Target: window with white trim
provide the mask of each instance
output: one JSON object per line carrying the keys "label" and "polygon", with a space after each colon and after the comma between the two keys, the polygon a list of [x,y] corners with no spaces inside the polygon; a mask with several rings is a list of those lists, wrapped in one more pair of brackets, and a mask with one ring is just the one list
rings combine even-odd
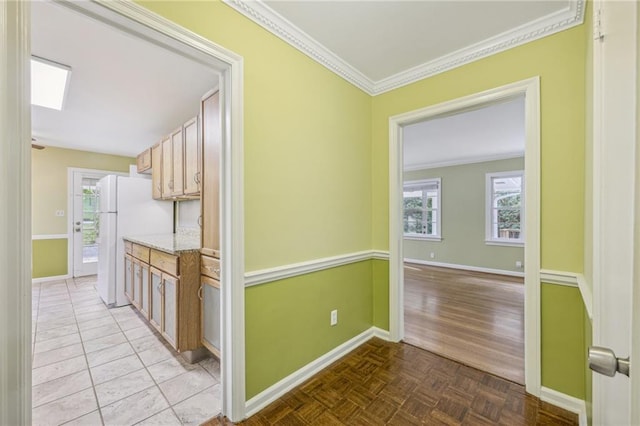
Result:
{"label": "window with white trim", "polygon": [[491,244],[520,245],[524,244],[524,172],[519,171],[492,173],[486,173],[486,197],[487,201],[486,224],[486,243]]}
{"label": "window with white trim", "polygon": [[404,236],[410,238],[416,238],[440,240],[441,210],[440,211],[441,199],[441,182],[440,178],[415,181],[408,181],[403,184],[403,216]]}

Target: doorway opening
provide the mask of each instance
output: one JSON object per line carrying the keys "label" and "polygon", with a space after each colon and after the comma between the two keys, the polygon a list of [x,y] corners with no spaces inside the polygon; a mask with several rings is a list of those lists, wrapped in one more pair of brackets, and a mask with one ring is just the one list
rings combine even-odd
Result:
{"label": "doorway opening", "polygon": [[[461,308],[482,300],[502,309],[499,302],[480,290],[489,288],[503,296],[511,289],[517,303],[518,293],[525,304],[520,312],[524,328],[521,348],[524,358],[523,375],[511,379],[525,384],[527,392],[539,396],[540,386],[539,294],[539,80],[534,78],[390,118],[390,334],[393,341],[406,340],[420,346],[430,339],[431,350],[441,351],[442,344],[432,339],[438,333],[454,338],[454,349],[444,355],[474,366],[474,362],[459,358],[460,354],[474,352],[473,345],[490,346],[496,342],[478,343],[463,335],[442,328],[442,320],[459,332],[462,321],[475,327],[480,323]],[[419,127],[463,117],[465,113],[477,114],[507,105],[511,102],[521,102],[524,108],[524,158],[503,154],[502,159],[486,158],[485,163],[503,163],[501,169],[476,171],[476,177],[466,183],[453,172],[469,175],[461,163],[454,166],[445,159],[440,159],[426,169],[417,162],[405,169],[417,157],[405,143]],[[525,246],[517,259],[503,260],[504,256],[488,255],[488,260],[502,260],[514,264],[510,267],[497,265],[480,266],[472,260],[481,247],[501,248],[507,246]],[[482,212],[456,225],[455,220],[469,211],[471,207],[450,205],[456,194],[462,194],[462,201],[475,200]],[[497,315],[484,318],[487,328],[503,327],[507,320]],[[476,224],[476,241],[481,245],[475,248],[469,242],[471,221]],[[426,331],[416,324],[426,323],[437,328]],[[505,275],[505,269],[511,275],[524,275],[524,286],[517,281],[522,277]],[[469,153],[478,146],[452,150]],[[462,244],[457,248],[447,247],[457,240]],[[432,287],[415,290],[426,282]],[[475,169],[480,162],[469,162]],[[431,158],[438,152],[430,149]],[[519,327],[515,317],[514,327]],[[415,336],[423,336],[422,342]],[[486,366],[475,364],[482,369]]]}
{"label": "doorway opening", "polygon": [[97,182],[103,177],[110,174],[121,174],[120,172],[112,171],[94,170],[74,168],[68,168],[68,186],[69,190],[68,199],[69,222],[68,227],[68,270],[72,278],[83,277],[97,274],[99,243],[99,212],[97,186]]}
{"label": "doorway opening", "polygon": [[404,285],[404,341],[411,344],[523,385],[524,381],[524,205],[524,95],[475,109],[432,118],[403,128],[403,219],[405,276]]}
{"label": "doorway opening", "polygon": [[[236,422],[244,417],[244,357],[236,354],[244,353],[243,294],[243,246],[242,201],[242,58],[164,19],[133,3],[89,3],[57,2],[57,6],[68,8],[125,32],[129,35],[155,44],[206,66],[219,76],[221,131],[220,177],[221,221],[220,231],[221,259],[221,335],[223,360],[221,375],[222,413]],[[15,51],[17,59],[7,69],[9,83],[24,90],[16,90],[16,111],[29,111],[29,88],[27,63],[31,53],[28,37],[32,23],[29,15],[30,5],[26,3],[3,9],[5,18],[3,28],[17,26],[21,30],[12,32],[6,43]],[[11,360],[19,369],[20,379],[18,384],[20,404],[4,414],[17,423],[29,423],[31,408],[30,374],[23,370],[30,369],[32,355],[30,326],[31,296],[19,289],[15,293],[20,295],[16,313],[20,318],[13,327],[20,339],[19,359]],[[25,149],[15,156],[19,190],[29,198],[31,192],[29,174],[31,161]],[[8,117],[9,128],[19,136],[29,136],[29,112],[17,117],[3,111],[3,120]],[[28,287],[29,256],[24,255],[16,272],[15,285]],[[26,240],[30,227],[18,228],[16,241]],[[30,217],[30,204],[24,203],[17,208],[19,215]],[[27,247],[19,243],[16,250],[27,252]]]}

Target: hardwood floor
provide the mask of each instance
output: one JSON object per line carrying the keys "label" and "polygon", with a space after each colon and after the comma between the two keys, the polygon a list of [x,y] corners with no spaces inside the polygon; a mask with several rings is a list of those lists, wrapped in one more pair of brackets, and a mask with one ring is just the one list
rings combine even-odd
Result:
{"label": "hardwood floor", "polygon": [[405,307],[405,342],[409,343],[468,365],[524,385],[524,286],[522,278],[405,263],[404,299]]}
{"label": "hardwood floor", "polygon": [[[386,342],[375,337],[240,424],[247,425],[399,425],[507,425],[511,426],[540,424],[553,425],[578,425],[578,416],[553,406],[525,393],[523,386],[461,364],[408,344]],[[204,424],[209,426],[233,424],[223,418],[215,418]]]}

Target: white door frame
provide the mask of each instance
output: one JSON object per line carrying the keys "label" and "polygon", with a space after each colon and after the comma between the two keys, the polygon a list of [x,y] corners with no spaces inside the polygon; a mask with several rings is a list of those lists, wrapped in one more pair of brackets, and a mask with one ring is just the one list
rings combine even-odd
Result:
{"label": "white door frame", "polygon": [[593,199],[592,203],[593,231],[592,251],[587,254],[586,262],[592,262],[593,288],[593,345],[608,347],[619,357],[632,356],[631,379],[619,374],[611,378],[598,374],[592,374],[592,396],[593,424],[640,424],[640,419],[640,378],[638,374],[640,339],[632,334],[639,334],[640,317],[638,313],[640,287],[634,279],[640,272],[633,258],[638,259],[638,244],[633,238],[634,220],[637,234],[637,208],[634,216],[634,198],[639,194],[637,177],[638,131],[638,58],[638,6],[636,2],[613,1],[595,1],[594,6],[594,21],[601,25],[595,28],[602,31],[603,37],[593,41]]}
{"label": "white door frame", "polygon": [[389,234],[390,267],[389,280],[390,337],[392,341],[401,341],[404,336],[404,311],[403,296],[404,292],[403,251],[402,197],[403,177],[403,127],[432,118],[451,114],[488,105],[521,95],[525,95],[525,214],[526,218],[525,227],[526,242],[524,251],[525,265],[525,304],[524,308],[525,320],[525,376],[526,392],[539,397],[541,388],[540,353],[540,197],[540,127],[539,76],[507,85],[424,108],[390,117],[389,122]]}
{"label": "white door frame", "polygon": [[75,179],[76,175],[100,178],[110,174],[126,176],[129,174],[120,172],[91,169],[68,167],[67,172],[67,225],[68,255],[67,275],[71,277],[76,277],[76,263],[75,254],[76,244],[73,220],[75,215],[75,201],[74,197],[75,187]]}
{"label": "white door frame", "polygon": [[[0,192],[3,196],[2,204],[15,206],[10,216],[0,212],[0,230],[4,237],[0,246],[0,264],[4,281],[0,287],[0,347],[16,349],[0,351],[0,396],[0,424],[31,424],[31,229],[30,140],[31,135],[30,110],[30,6],[28,1],[0,2],[0,65],[4,71],[0,80],[3,97],[0,110],[2,178],[0,182]],[[221,181],[222,311],[222,413],[234,422],[245,417],[244,288],[243,135],[243,59],[238,55],[130,1],[119,0],[86,2],[65,1],[58,3],[87,15],[211,66],[220,76],[223,134],[221,168]]]}

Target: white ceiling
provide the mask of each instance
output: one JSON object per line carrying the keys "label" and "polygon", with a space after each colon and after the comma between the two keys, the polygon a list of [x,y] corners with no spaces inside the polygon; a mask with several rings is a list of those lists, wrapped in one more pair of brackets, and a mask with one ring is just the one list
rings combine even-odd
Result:
{"label": "white ceiling", "polygon": [[368,93],[375,95],[458,66],[583,23],[585,0],[469,0],[377,1],[363,0],[341,1],[305,0],[224,0],[227,4]]}
{"label": "white ceiling", "polygon": [[218,78],[214,72],[203,65],[54,3],[37,1],[32,3],[32,54],[70,66],[72,71],[64,109],[60,111],[32,106],[32,132],[38,144],[129,156],[136,155],[184,122],[197,114],[201,96],[217,84]]}
{"label": "white ceiling", "polygon": [[458,114],[436,118],[404,127],[403,138],[404,170],[413,170],[514,157],[524,155],[525,139],[525,116],[524,95],[513,100]]}

